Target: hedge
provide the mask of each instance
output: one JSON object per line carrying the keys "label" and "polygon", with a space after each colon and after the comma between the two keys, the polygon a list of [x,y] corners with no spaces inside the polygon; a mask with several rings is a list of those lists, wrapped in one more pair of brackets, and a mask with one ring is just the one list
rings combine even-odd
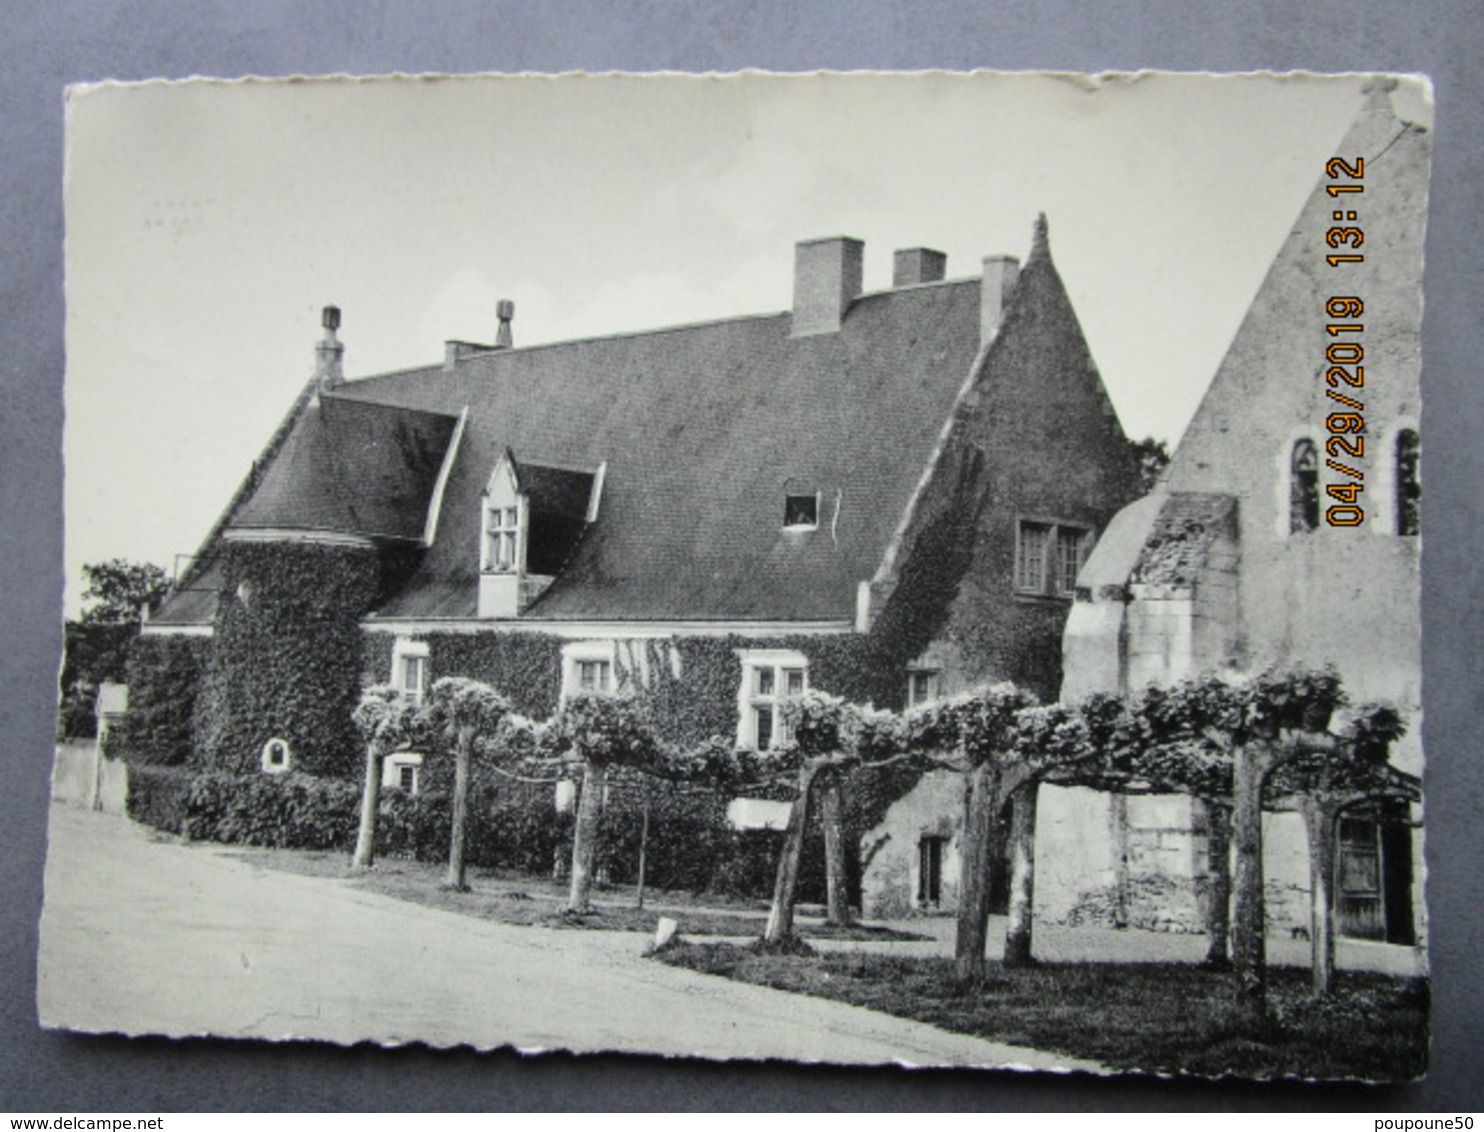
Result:
{"label": "hedge", "polygon": [[[130,769],[127,808],[133,820],[196,840],[280,848],[351,851],[358,821],[359,789],[350,783],[291,773],[279,776],[208,773],[193,775],[181,768],[141,765]],[[646,883],[651,889],[717,893],[766,900],[771,893],[781,831],[737,831],[726,825],[724,799],[692,789],[651,781],[651,810],[646,855]],[[572,814],[555,812],[552,786],[517,783],[476,769],[471,795],[468,862],[476,867],[547,877],[564,871],[571,853]],[[434,787],[411,797],[394,788],[383,789],[377,841],[378,854],[435,862],[447,859],[450,824],[449,796],[433,775]],[[602,877],[616,886],[636,883],[643,814],[635,781],[612,792],[600,832],[598,862]],[[824,900],[822,834],[811,822],[800,880],[802,900]]]}

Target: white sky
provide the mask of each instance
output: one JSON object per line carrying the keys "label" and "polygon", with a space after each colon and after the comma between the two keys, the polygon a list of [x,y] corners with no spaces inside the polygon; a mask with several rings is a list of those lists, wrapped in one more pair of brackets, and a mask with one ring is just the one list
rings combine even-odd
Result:
{"label": "white sky", "polygon": [[[795,240],[842,233],[866,240],[866,289],[888,287],[893,249],[927,245],[949,253],[948,277],[975,275],[984,254],[1026,255],[1036,212],[1049,215],[1052,252],[1127,431],[1175,440],[1186,425],[1280,242],[1360,103],[1361,78],[1153,76],[1107,80],[987,74],[907,76],[576,77],[262,81],[92,87],[71,93],[68,110],[66,486],[68,615],[76,613],[81,564],[117,556],[159,562],[194,550],[311,372],[321,305],[341,305],[349,377],[440,361],[444,338],[493,340],[496,299],[514,299],[517,346],[789,308]],[[1430,124],[1421,89],[1404,85],[1395,97],[1400,115]]]}

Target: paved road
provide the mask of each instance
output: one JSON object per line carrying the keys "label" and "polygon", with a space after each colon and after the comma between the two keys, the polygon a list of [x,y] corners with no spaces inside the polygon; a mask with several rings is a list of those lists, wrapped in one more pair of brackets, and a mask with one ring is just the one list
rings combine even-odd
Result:
{"label": "paved road", "polygon": [[1098,1070],[1093,1063],[954,1034],[862,1009],[677,970],[640,958],[642,938],[634,934],[522,928],[442,912],[347,888],[335,880],[266,871],[205,846],[187,846],[156,837],[120,818],[54,805],[40,953],[39,1006],[43,1025],[93,1032],[357,1041],[592,1051],[617,1050],[658,1054],[921,1066],[1009,1066]]}

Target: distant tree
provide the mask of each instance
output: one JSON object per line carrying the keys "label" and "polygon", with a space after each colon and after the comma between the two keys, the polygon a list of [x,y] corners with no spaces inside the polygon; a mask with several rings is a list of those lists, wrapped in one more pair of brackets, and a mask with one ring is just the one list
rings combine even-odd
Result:
{"label": "distant tree", "polygon": [[68,738],[91,738],[95,733],[95,711],[98,686],[104,682],[123,682],[130,646],[137,632],[144,610],[156,607],[169,589],[164,570],[152,564],[116,559],[107,562],[88,564],[81,569],[88,586],[83,595],[86,605],[79,621],[69,621],[65,628],[65,655],[61,680],[58,734]]}
{"label": "distant tree", "polygon": [[80,619],[85,624],[139,623],[146,610],[153,612],[164,598],[169,588],[168,577],[162,568],[151,563],[136,563],[121,558],[84,565],[82,571],[88,585],[82,597],[87,604]]}
{"label": "distant tree", "polygon": [[1154,490],[1160,477],[1170,462],[1171,455],[1167,441],[1150,436],[1131,444],[1138,464],[1139,490],[1140,495],[1146,495]]}

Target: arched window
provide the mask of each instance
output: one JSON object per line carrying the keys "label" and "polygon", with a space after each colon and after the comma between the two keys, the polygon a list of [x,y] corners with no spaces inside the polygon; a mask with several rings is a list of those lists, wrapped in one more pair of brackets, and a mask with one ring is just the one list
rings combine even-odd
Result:
{"label": "arched window", "polygon": [[1405,536],[1415,536],[1419,534],[1420,524],[1420,488],[1418,472],[1420,440],[1418,432],[1405,428],[1397,435],[1395,456],[1396,516],[1396,533]]}
{"label": "arched window", "polygon": [[1317,528],[1319,520],[1319,490],[1318,451],[1314,442],[1306,437],[1294,442],[1290,458],[1289,519],[1289,529],[1291,533],[1311,531]]}

